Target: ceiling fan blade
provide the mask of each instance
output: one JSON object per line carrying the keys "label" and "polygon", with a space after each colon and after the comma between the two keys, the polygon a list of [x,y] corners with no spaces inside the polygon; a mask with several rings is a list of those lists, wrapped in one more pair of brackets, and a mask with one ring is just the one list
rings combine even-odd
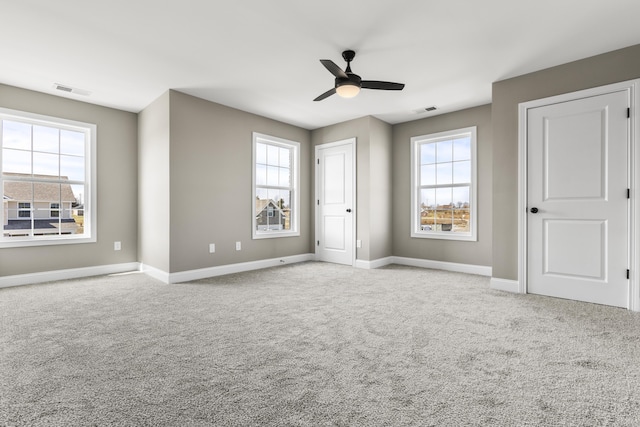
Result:
{"label": "ceiling fan blade", "polygon": [[336,89],[334,88],[331,89],[314,99],[314,101],[320,101],[336,93]]}
{"label": "ceiling fan blade", "polygon": [[320,60],[321,63],[336,77],[345,78],[343,79],[348,79],[348,77],[346,73],[338,66],[332,61],[330,60]]}
{"label": "ceiling fan blade", "polygon": [[402,90],[405,85],[401,83],[388,82],[384,81],[379,81],[363,80],[361,83],[361,88],[371,89],[386,90]]}

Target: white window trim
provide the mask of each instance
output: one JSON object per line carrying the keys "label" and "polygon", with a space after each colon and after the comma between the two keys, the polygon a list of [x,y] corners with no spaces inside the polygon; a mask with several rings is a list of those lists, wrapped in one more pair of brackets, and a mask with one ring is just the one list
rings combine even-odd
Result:
{"label": "white window trim", "polygon": [[[300,236],[299,218],[300,194],[299,176],[300,162],[300,143],[295,141],[288,140],[264,134],[253,132],[252,137],[252,197],[251,201],[252,233],[252,239],[258,239]],[[276,145],[293,150],[292,161],[294,166],[291,168],[292,196],[292,214],[290,218],[291,230],[257,230],[257,224],[255,210],[255,202],[257,194],[256,189],[256,145],[259,141],[267,144]]]}
{"label": "white window trim", "polygon": [[[72,244],[87,243],[95,243],[97,239],[97,196],[96,192],[97,184],[97,126],[94,124],[60,118],[4,108],[0,108],[0,120],[23,121],[31,124],[35,123],[46,126],[52,126],[85,133],[89,137],[85,139],[85,177],[84,212],[90,214],[84,216],[84,234],[80,235],[69,234],[57,235],[12,237],[5,237],[0,232],[0,248],[23,247]],[[4,209],[0,209],[0,224],[4,224]],[[0,171],[0,190],[2,190],[3,179]],[[0,146],[0,165],[2,165],[2,150]]]}
{"label": "white window trim", "polygon": [[[417,136],[411,138],[411,237],[416,238],[422,238],[467,241],[477,241],[477,138],[477,126],[464,128],[425,135]],[[433,231],[421,231],[419,227],[420,218],[418,212],[419,195],[420,187],[419,182],[420,158],[418,154],[418,149],[421,144],[427,142],[436,142],[439,140],[447,140],[462,135],[469,135],[471,138],[471,166],[470,211],[471,218],[470,229],[469,233],[457,233]]]}

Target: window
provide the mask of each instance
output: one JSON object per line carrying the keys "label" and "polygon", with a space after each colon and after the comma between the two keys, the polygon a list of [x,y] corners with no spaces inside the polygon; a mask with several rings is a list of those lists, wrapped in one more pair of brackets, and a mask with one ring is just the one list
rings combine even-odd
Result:
{"label": "window", "polygon": [[3,225],[3,232],[0,238],[0,247],[27,246],[70,243],[95,242],[96,213],[95,208],[95,151],[96,129],[95,125],[0,108],[0,187],[3,193],[3,208],[0,212],[0,219]]}
{"label": "window", "polygon": [[299,195],[298,189],[299,143],[257,133],[253,133],[253,192],[252,196],[253,216],[253,239],[277,237],[295,236],[299,235],[298,218]]}
{"label": "window", "polygon": [[462,129],[415,137],[411,138],[412,152],[412,204],[411,237],[477,241],[476,162],[476,126]]}
{"label": "window", "polygon": [[21,218],[30,218],[31,216],[31,203],[27,202],[19,202],[18,205],[18,217]]}
{"label": "window", "polygon": [[59,203],[50,203],[50,217],[53,218],[58,218],[60,215],[59,211],[60,205]]}

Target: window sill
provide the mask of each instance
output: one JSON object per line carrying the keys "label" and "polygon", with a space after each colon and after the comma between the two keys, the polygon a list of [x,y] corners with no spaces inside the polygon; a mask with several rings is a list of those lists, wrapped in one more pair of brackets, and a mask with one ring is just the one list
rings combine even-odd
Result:
{"label": "window sill", "polygon": [[39,238],[20,239],[16,238],[7,238],[0,241],[0,249],[5,248],[31,247],[73,244],[96,243],[97,239],[94,237],[88,237],[84,236],[80,237],[44,237]]}
{"label": "window sill", "polygon": [[295,237],[300,236],[300,233],[297,231],[285,232],[276,231],[272,232],[264,232],[256,233],[255,231],[252,237],[254,240],[274,238]]}
{"label": "window sill", "polygon": [[422,233],[412,232],[411,235],[412,238],[433,239],[447,240],[462,241],[477,241],[477,236],[470,234],[456,235],[452,234],[438,233]]}

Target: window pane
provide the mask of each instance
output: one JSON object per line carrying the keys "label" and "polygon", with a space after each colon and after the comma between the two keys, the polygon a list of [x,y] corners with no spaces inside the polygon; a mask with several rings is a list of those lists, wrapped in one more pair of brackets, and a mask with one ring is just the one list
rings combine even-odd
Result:
{"label": "window pane", "polygon": [[450,208],[452,201],[452,187],[446,187],[442,188],[436,188],[436,205],[437,209],[443,209]]}
{"label": "window pane", "polygon": [[272,186],[278,186],[279,180],[279,168],[277,167],[271,166],[267,166],[267,185]]}
{"label": "window pane", "polygon": [[60,153],[63,154],[79,156],[84,156],[85,144],[85,137],[84,133],[80,132],[65,130],[60,130]]}
{"label": "window pane", "polygon": [[289,168],[290,166],[290,162],[291,150],[290,150],[286,148],[279,148],[279,165],[282,167]]}
{"label": "window pane", "polygon": [[420,231],[432,231],[435,227],[435,189],[420,189],[419,223],[419,227]]}
{"label": "window pane", "polygon": [[273,219],[279,221],[278,224],[281,224],[282,230],[291,230],[291,191],[280,191],[276,199],[276,204],[279,209]]}
{"label": "window pane", "polygon": [[278,166],[279,164],[279,151],[278,147],[271,145],[267,145],[267,164],[274,166]]}
{"label": "window pane", "polygon": [[454,208],[453,215],[453,231],[466,233],[470,231],[470,187],[453,187],[453,204]]}
{"label": "window pane", "polygon": [[468,233],[470,230],[470,209],[455,209],[454,212],[454,225],[452,231],[457,232]]}
{"label": "window pane", "polygon": [[3,237],[18,237],[31,235],[31,221],[27,221],[31,216],[31,201],[33,198],[32,184],[27,182],[8,181],[4,181],[3,186],[3,195],[9,198],[4,205],[4,213],[6,216],[5,223],[3,227]]}
{"label": "window pane", "polygon": [[432,164],[433,165],[425,165],[421,166],[420,185],[436,185],[436,165]]}
{"label": "window pane", "polygon": [[266,189],[262,188],[256,188],[256,196],[255,207],[256,211],[255,212],[256,215],[263,209],[265,205],[263,201],[267,200],[268,196],[268,193]]}
{"label": "window pane", "polygon": [[72,204],[72,208],[84,207],[85,199],[85,186],[83,185],[79,185],[75,184],[70,186],[73,194],[74,200]]}
{"label": "window pane", "polygon": [[439,231],[448,232],[452,231],[453,227],[452,211],[448,209],[446,210],[438,210],[436,213],[436,230]]}
{"label": "window pane", "polygon": [[61,191],[61,185],[56,183],[43,183],[37,182],[33,184],[34,196],[34,201],[39,202],[47,202],[47,204],[53,202],[60,203]]}
{"label": "window pane", "polygon": [[256,163],[261,164],[266,164],[267,160],[266,147],[266,145],[261,143],[256,143]]}
{"label": "window pane", "polygon": [[36,151],[51,153],[59,153],[59,129],[43,126],[37,126],[33,126],[33,150]]}
{"label": "window pane", "polygon": [[60,156],[60,177],[67,177],[67,179],[77,181],[84,181],[85,177],[85,173],[84,168],[85,165],[84,158],[75,156]]}
{"label": "window pane", "polygon": [[420,205],[421,209],[424,207],[432,209],[435,209],[436,197],[436,189],[420,189]]}
{"label": "window pane", "polygon": [[3,120],[2,134],[3,148],[10,148],[26,150],[31,150],[31,125],[23,123],[6,120]]}
{"label": "window pane", "polygon": [[469,187],[453,187],[453,193],[452,200],[456,208],[470,208],[470,194]]}
{"label": "window pane", "polygon": [[279,185],[285,187],[289,187],[290,185],[290,170],[287,168],[279,168]]}
{"label": "window pane", "polygon": [[471,165],[470,161],[463,161],[459,162],[453,162],[453,183],[471,183]]}
{"label": "window pane", "polygon": [[256,184],[259,185],[266,185],[267,179],[267,167],[264,165],[260,164],[256,164]]}
{"label": "window pane", "polygon": [[442,164],[437,164],[437,185],[449,184],[453,183],[452,182],[452,163],[444,163]]}
{"label": "window pane", "polygon": [[437,147],[436,149],[437,153],[437,162],[439,163],[444,162],[448,162],[452,161],[453,148],[453,144],[451,140],[447,140],[449,141],[444,141],[436,143]]}
{"label": "window pane", "polygon": [[466,138],[458,139],[454,140],[453,145],[453,161],[467,160],[471,160],[470,137],[464,137]]}
{"label": "window pane", "polygon": [[425,143],[420,145],[420,164],[431,164],[435,163],[436,155],[436,144],[432,143]]}
{"label": "window pane", "polygon": [[[75,227],[75,234],[84,234],[85,203],[84,205],[85,197],[85,185],[73,185],[69,186],[71,190],[71,195],[67,194],[68,189],[65,189],[63,183],[62,195],[63,193],[63,201],[60,216]],[[71,197],[73,198],[73,201],[67,202]]]}
{"label": "window pane", "polygon": [[290,191],[282,190],[268,189],[268,196],[271,201],[274,202],[277,208],[282,209],[288,208],[290,204],[289,201],[289,195]]}
{"label": "window pane", "polygon": [[33,174],[36,175],[59,176],[59,156],[54,154],[39,153],[33,152]]}
{"label": "window pane", "polygon": [[2,166],[2,171],[5,173],[12,173],[31,174],[31,151],[25,151],[9,149],[3,149]]}
{"label": "window pane", "polygon": [[290,217],[291,213],[290,207],[291,203],[291,192],[287,191],[275,190],[263,190],[256,201],[256,226],[258,231],[268,231],[291,230],[291,225]]}

